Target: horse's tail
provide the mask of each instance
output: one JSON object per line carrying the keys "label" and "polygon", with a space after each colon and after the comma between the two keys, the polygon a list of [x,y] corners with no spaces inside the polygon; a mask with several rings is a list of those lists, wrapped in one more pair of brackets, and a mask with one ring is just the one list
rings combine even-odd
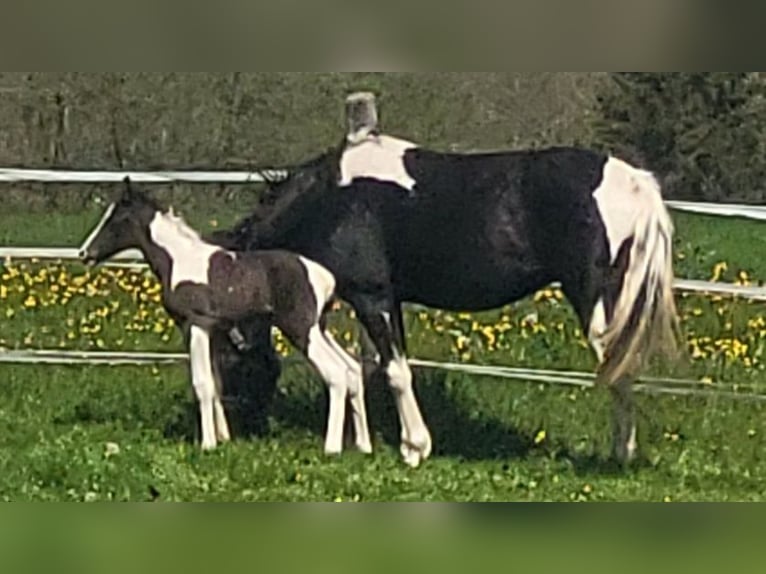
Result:
{"label": "horse's tail", "polygon": [[[611,385],[641,368],[655,351],[665,351],[672,355],[677,351],[678,317],[674,298],[673,245],[673,224],[663,199],[660,185],[654,175],[614,159],[610,160],[613,181],[617,181],[621,188],[615,200],[624,204],[620,207],[621,225],[631,234],[625,238],[630,251],[619,294],[613,304],[613,314],[601,339],[604,352],[604,359],[599,376],[601,382]],[[614,170],[621,172],[615,176]]]}

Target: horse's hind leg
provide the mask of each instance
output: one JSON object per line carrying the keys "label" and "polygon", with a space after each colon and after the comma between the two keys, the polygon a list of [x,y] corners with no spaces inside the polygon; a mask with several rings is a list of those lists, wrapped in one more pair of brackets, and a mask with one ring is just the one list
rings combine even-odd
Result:
{"label": "horse's hind leg", "polygon": [[328,341],[318,324],[314,324],[308,331],[306,335],[298,336],[294,333],[285,332],[286,336],[306,357],[323,378],[328,387],[329,393],[329,413],[325,444],[325,453],[329,455],[338,455],[342,453],[346,403],[348,395],[348,386],[347,367],[334,348]]}
{"label": "horse's hind leg", "polygon": [[326,330],[322,332],[328,342],[336,352],[340,360],[345,363],[347,370],[347,382],[348,394],[351,406],[354,425],[356,446],[359,451],[365,454],[369,454],[373,452],[366,409],[364,387],[364,380],[362,368],[337,342]]}
{"label": "horse's hind leg", "polygon": [[[214,344],[211,340],[210,354],[211,352],[211,365],[215,386],[214,409],[214,418],[216,434],[217,439],[222,443],[231,442],[231,434],[225,410],[222,402],[223,394],[223,380],[221,370],[218,362],[213,355]],[[213,336],[220,338],[223,334],[217,333]]]}
{"label": "horse's hind leg", "polygon": [[[622,464],[630,463],[636,456],[638,449],[635,405],[631,378],[623,377],[610,387],[613,404],[613,456]],[[595,352],[600,365],[604,363],[605,357],[602,336],[608,327],[604,303],[601,299],[596,306],[589,323],[589,340]]]}
{"label": "horse's hind leg", "polygon": [[[580,318],[600,366],[604,363],[606,350],[603,343],[603,336],[609,325],[607,308],[610,302],[609,298],[615,298],[614,290],[605,289],[603,281],[593,275],[588,280],[565,286],[565,290]],[[613,405],[613,455],[621,464],[628,464],[635,458],[638,450],[635,405],[631,378],[624,377],[610,387]]]}

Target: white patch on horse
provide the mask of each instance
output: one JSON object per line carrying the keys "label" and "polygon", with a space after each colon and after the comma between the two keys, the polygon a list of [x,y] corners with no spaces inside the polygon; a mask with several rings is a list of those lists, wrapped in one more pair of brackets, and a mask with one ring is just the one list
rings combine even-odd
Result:
{"label": "white patch on horse", "polygon": [[[188,282],[205,285],[209,283],[209,269],[211,257],[217,253],[225,251],[221,248],[204,242],[198,233],[171,212],[167,214],[158,212],[150,225],[150,234],[153,242],[166,251],[172,260],[172,272],[170,282],[170,288],[174,291],[181,283]],[[228,254],[234,259],[234,254]]]}
{"label": "white patch on horse", "polygon": [[416,182],[408,172],[404,162],[404,158],[407,151],[417,148],[416,144],[387,136],[379,136],[371,135],[366,139],[358,144],[348,148],[341,160],[341,186],[348,186],[356,179],[366,178],[393,183],[411,192],[415,189]]}
{"label": "white patch on horse", "polygon": [[309,282],[313,289],[318,307],[317,320],[321,317],[327,305],[335,294],[336,282],[334,275],[323,266],[313,261],[303,257],[298,257],[305,268],[307,272]]}
{"label": "white patch on horse", "polygon": [[642,171],[616,158],[610,158],[606,164],[604,170],[602,183],[595,192],[594,196],[607,231],[610,246],[611,260],[612,265],[616,260],[623,244],[634,235],[638,218],[648,209],[652,208],[654,198],[644,192],[644,187],[642,180],[651,174]]}
{"label": "white patch on horse", "polygon": [[95,239],[100,234],[110,218],[111,218],[116,208],[116,203],[111,203],[106,210],[101,220],[84,242],[80,250],[80,253],[86,253]]}
{"label": "white patch on horse", "polygon": [[595,307],[589,328],[589,341],[596,354],[599,364],[603,363],[605,359],[605,347],[603,342],[604,336],[608,327],[605,305],[602,298]]}

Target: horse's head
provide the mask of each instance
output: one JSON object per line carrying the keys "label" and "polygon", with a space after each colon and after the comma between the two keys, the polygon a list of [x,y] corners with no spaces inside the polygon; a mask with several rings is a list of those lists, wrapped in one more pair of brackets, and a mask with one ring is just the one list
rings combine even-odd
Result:
{"label": "horse's head", "polygon": [[332,150],[304,164],[280,173],[268,172],[261,172],[266,187],[253,214],[239,223],[232,231],[219,233],[215,238],[216,243],[243,249],[253,248],[268,243],[268,236],[283,218],[288,216],[295,203],[309,194],[330,189],[337,185],[339,170],[339,156]]}
{"label": "horse's head", "polygon": [[303,164],[288,170],[284,173],[273,173],[265,172],[261,174],[267,185],[267,189],[261,197],[259,207],[265,209],[271,208],[289,203],[292,199],[317,190],[336,185],[339,180],[340,172],[340,150],[333,149]]}
{"label": "horse's head", "polygon": [[128,249],[138,247],[140,243],[142,230],[147,229],[152,219],[158,210],[157,205],[146,195],[132,186],[130,179],[126,177],[124,190],[118,200],[110,204],[105,211],[100,221],[84,242],[79,253],[80,259],[89,265],[97,265],[104,262],[118,253]]}

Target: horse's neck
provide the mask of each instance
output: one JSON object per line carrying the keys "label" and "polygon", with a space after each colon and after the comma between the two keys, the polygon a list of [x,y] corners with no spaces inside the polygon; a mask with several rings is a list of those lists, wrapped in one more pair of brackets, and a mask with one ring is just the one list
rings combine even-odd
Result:
{"label": "horse's neck", "polygon": [[164,288],[170,288],[172,281],[174,262],[181,261],[187,264],[199,257],[204,256],[206,244],[195,231],[180,221],[167,214],[158,213],[152,223],[140,239],[140,247],[151,269],[160,280]]}
{"label": "horse's neck", "polygon": [[158,214],[149,229],[149,240],[169,254],[174,259],[180,257],[188,258],[197,256],[208,250],[211,245],[205,242],[197,232],[182,220],[171,214]]}

